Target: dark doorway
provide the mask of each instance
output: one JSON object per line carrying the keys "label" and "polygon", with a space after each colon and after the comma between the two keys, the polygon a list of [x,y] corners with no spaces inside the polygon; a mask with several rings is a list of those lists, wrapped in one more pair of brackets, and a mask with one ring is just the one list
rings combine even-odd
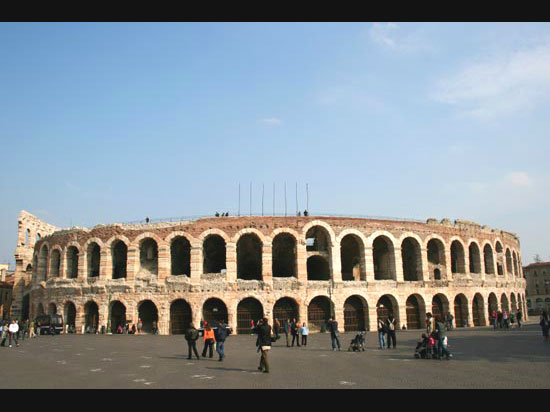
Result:
{"label": "dark doorway", "polygon": [[237,311],[237,334],[248,334],[252,333],[251,326],[252,320],[255,324],[259,319],[263,318],[263,308],[261,303],[257,300],[253,298],[245,298],[238,304]]}
{"label": "dark doorway", "polygon": [[473,300],[472,307],[472,314],[473,322],[474,326],[485,326],[484,310],[483,299],[481,295],[480,294],[476,294]]}
{"label": "dark doorway", "polygon": [[203,247],[203,273],[221,273],[226,267],[226,245],[224,239],[218,235],[210,235],[204,240]]}
{"label": "dark doorway", "polygon": [[113,279],[126,278],[127,274],[127,247],[125,243],[119,240],[112,246],[112,255],[113,273],[112,275]]}
{"label": "dark doorway", "polygon": [[192,311],[190,306],[185,300],[181,299],[177,299],[171,304],[170,311],[170,333],[176,335],[180,334],[184,334],[189,327],[192,322]]}
{"label": "dark doorway", "polygon": [[191,246],[189,241],[184,237],[176,237],[173,241],[171,245],[171,272],[172,276],[185,275],[190,277],[190,264]]}
{"label": "dark doorway", "polygon": [[273,255],[272,272],[274,277],[296,277],[296,239],[290,233],[282,233],[274,237],[272,251]]}
{"label": "dark doorway", "polygon": [[467,325],[468,317],[468,309],[467,300],[464,295],[461,294],[455,297],[454,303],[455,317],[455,321],[456,327],[463,327]]}
{"label": "dark doorway", "polygon": [[326,325],[331,316],[331,302],[327,297],[323,296],[318,296],[312,300],[309,304],[308,309],[308,319],[309,327],[311,331],[319,331],[322,327]]}
{"label": "dark doorway", "polygon": [[228,315],[227,308],[224,302],[219,299],[215,298],[210,298],[204,303],[203,308],[203,320],[209,323],[213,328],[221,321],[227,324],[228,322]]}
{"label": "dark doorway", "polygon": [[90,327],[93,334],[97,330],[99,322],[99,312],[98,307],[96,303],[92,301],[86,303],[85,308],[85,327],[87,331]]}
{"label": "dark doorway", "polygon": [[118,301],[114,301],[111,305],[111,314],[110,318],[111,328],[111,333],[116,333],[119,325],[124,327],[126,320],[126,307],[122,303]]}
{"label": "dark doorway", "polygon": [[421,319],[420,306],[417,297],[413,295],[410,295],[406,302],[407,329],[421,329],[422,325],[421,324]]}
{"label": "dark doorway", "polygon": [[140,320],[141,318],[142,324],[142,331],[146,333],[151,333],[153,330],[153,322],[157,322],[157,330],[158,328],[158,311],[156,306],[153,302],[149,300],[145,300],[140,303],[138,307],[138,316]]}
{"label": "dark doorway", "polygon": [[307,259],[307,274],[308,280],[330,280],[330,272],[329,265],[326,259],[322,256],[318,255],[314,255]]}
{"label": "dark doorway", "polygon": [[237,278],[245,280],[262,280],[262,243],[258,237],[254,234],[249,233],[240,237],[237,243]]}
{"label": "dark doorway", "polygon": [[74,246],[70,246],[67,251],[67,278],[72,279],[76,279],[78,276],[78,272],[79,254],[78,249]]}
{"label": "dark doorway", "polygon": [[378,300],[377,305],[377,314],[378,318],[383,320],[385,322],[389,315],[392,314],[397,320],[398,316],[397,306],[395,308],[393,302],[388,295],[384,295]]}
{"label": "dark doorway", "polygon": [[402,243],[401,247],[402,255],[403,269],[404,281],[418,281],[422,279],[421,259],[421,255],[420,246],[417,241],[413,238],[405,238]]}
{"label": "dark doorway", "polygon": [[73,302],[68,302],[65,304],[64,311],[64,321],[65,325],[68,325],[75,329],[76,317],[76,308]]}
{"label": "dark doorway", "polygon": [[373,260],[375,276],[375,280],[384,280],[395,279],[395,262],[394,249],[391,240],[384,236],[378,236],[373,243]]}
{"label": "dark doorway", "polygon": [[368,312],[365,307],[362,299],[358,296],[351,296],[345,301],[344,308],[344,331],[359,331],[368,330],[365,326],[369,323],[366,320],[365,313],[369,313]]}
{"label": "dark doorway", "polygon": [[283,325],[283,321],[295,319],[299,320],[299,312],[297,303],[291,298],[286,297],[278,300],[275,304],[273,310],[273,315],[274,319],[279,319],[281,326]]}

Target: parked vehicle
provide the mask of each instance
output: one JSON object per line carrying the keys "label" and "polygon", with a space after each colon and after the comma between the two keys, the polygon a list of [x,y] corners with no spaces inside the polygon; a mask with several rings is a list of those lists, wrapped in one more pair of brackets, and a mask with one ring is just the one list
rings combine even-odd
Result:
{"label": "parked vehicle", "polygon": [[55,314],[44,314],[36,317],[35,324],[39,330],[40,335],[50,334],[52,325],[55,332],[55,334],[60,334],[63,330],[63,319],[61,315]]}

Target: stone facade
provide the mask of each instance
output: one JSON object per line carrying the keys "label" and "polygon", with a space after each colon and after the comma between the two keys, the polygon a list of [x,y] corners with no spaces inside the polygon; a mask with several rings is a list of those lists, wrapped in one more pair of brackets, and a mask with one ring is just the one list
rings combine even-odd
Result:
{"label": "stone facade", "polygon": [[526,281],[526,288],[527,306],[530,314],[537,315],[541,313],[544,310],[550,311],[550,262],[540,262],[531,264],[523,268]]}
{"label": "stone facade", "polygon": [[[240,332],[246,332],[251,320],[264,314],[269,318],[295,317],[317,331],[329,316],[335,316],[341,330],[376,329],[377,317],[393,312],[399,323],[410,328],[424,328],[426,312],[452,313],[460,326],[488,325],[487,314],[491,309],[521,307],[525,315],[525,281],[522,275],[520,244],[515,234],[479,225],[473,222],[429,219],[425,222],[315,216],[303,217],[229,217],[205,218],[194,221],[137,225],[118,224],[60,230],[50,226],[41,226],[43,237],[32,244],[21,246],[27,227],[20,223],[17,272],[25,281],[24,291],[30,290],[29,310],[31,318],[42,312],[58,312],[80,332],[84,324],[113,327],[123,319],[135,323],[141,316],[146,324],[157,319],[160,334],[181,333],[188,321],[217,320],[224,318]],[[24,215],[33,227],[45,223]],[[26,270],[31,262],[32,280]]]}

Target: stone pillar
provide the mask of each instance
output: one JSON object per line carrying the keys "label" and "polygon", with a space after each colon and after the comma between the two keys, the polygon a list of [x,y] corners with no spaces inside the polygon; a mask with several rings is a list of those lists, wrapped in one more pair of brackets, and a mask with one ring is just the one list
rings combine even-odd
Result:
{"label": "stone pillar", "polygon": [[233,241],[226,244],[226,267],[227,271],[226,278],[227,282],[235,282],[237,278],[237,252],[236,245]]}
{"label": "stone pillar", "polygon": [[396,281],[399,282],[404,282],[403,266],[402,257],[402,251],[400,247],[395,247],[394,251],[395,271]]}
{"label": "stone pillar", "polygon": [[330,259],[329,263],[331,266],[330,270],[331,270],[332,279],[336,282],[341,282],[342,280],[341,265],[340,246],[339,244],[331,247],[330,252]]}
{"label": "stone pillar", "polygon": [[[344,318],[344,310],[343,305],[338,304],[338,302],[334,299],[334,295],[333,297],[334,311],[335,319],[338,323],[338,328],[340,332],[344,332],[345,321]],[[342,346],[346,344],[343,342],[341,342]]]}
{"label": "stone pillar", "polygon": [[377,322],[378,318],[377,313],[376,302],[373,302],[375,303],[369,305],[368,308],[369,329],[371,331],[377,331]]}
{"label": "stone pillar", "polygon": [[422,274],[422,279],[419,279],[426,282],[430,280],[430,275],[428,262],[427,253],[427,249],[423,248],[421,248],[421,255],[419,261],[420,266],[421,264]]}
{"label": "stone pillar", "polygon": [[304,321],[309,328],[308,315],[308,308],[304,302],[297,301],[298,305],[299,321],[304,324]]}
{"label": "stone pillar", "polygon": [[368,283],[375,282],[374,262],[373,255],[373,248],[371,247],[366,247],[365,250],[365,261],[366,279]]}
{"label": "stone pillar", "polygon": [[87,254],[84,250],[83,252],[79,252],[78,266],[78,270],[77,279],[81,280],[86,278],[87,276]]}
{"label": "stone pillar", "polygon": [[485,281],[486,279],[485,262],[484,255],[483,253],[480,257],[480,277],[482,281]]}
{"label": "stone pillar", "polygon": [[232,309],[228,307],[227,309],[228,311],[228,319],[229,327],[233,330],[236,335],[237,331],[237,311]]}
{"label": "stone pillar", "polygon": [[137,273],[139,269],[139,248],[133,246],[129,246],[127,253],[127,281],[134,281],[136,277]]}
{"label": "stone pillar", "polygon": [[201,245],[195,245],[191,247],[190,256],[190,279],[192,283],[196,284],[200,283],[201,277],[203,270],[203,253]]}
{"label": "stone pillar", "polygon": [[468,278],[471,278],[470,267],[470,262],[469,249],[465,248],[464,255],[465,269],[464,271]]}
{"label": "stone pillar", "polygon": [[105,280],[112,279],[112,265],[111,248],[102,247],[100,253],[100,261],[99,280]]}
{"label": "stone pillar", "polygon": [[262,250],[262,278],[263,282],[272,283],[272,244],[267,241],[263,243]]}
{"label": "stone pillar", "polygon": [[[398,323],[397,327],[401,330],[402,325],[407,324],[406,307],[406,301],[404,298],[402,301],[398,300],[398,317],[399,315]],[[396,317],[397,313],[394,313],[394,317]]]}
{"label": "stone pillar", "polygon": [[60,256],[59,275],[58,273],[59,278],[66,279],[67,277],[67,255],[66,250],[61,252],[60,251]]}
{"label": "stone pillar", "polygon": [[442,273],[442,279],[445,279],[451,281],[453,280],[452,266],[451,261],[451,255],[450,248],[446,248],[444,252],[445,256],[445,273]]}
{"label": "stone pillar", "polygon": [[167,278],[167,277],[171,275],[171,268],[170,249],[168,245],[163,244],[158,246],[157,276],[158,280],[163,280]]}
{"label": "stone pillar", "polygon": [[158,323],[159,335],[169,335],[170,333],[170,309],[166,310],[163,308],[156,308],[158,309],[159,317]]}
{"label": "stone pillar", "polygon": [[303,282],[307,282],[307,253],[306,246],[304,241],[300,239],[301,240],[297,240],[297,279]]}

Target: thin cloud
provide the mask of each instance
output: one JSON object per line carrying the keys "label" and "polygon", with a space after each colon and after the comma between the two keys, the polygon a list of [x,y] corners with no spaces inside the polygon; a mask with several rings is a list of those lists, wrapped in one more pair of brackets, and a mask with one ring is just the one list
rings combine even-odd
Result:
{"label": "thin cloud", "polygon": [[518,171],[520,172],[512,172],[505,176],[505,182],[515,187],[528,187],[533,186],[533,181],[529,175],[525,172]]}
{"label": "thin cloud", "polygon": [[532,110],[547,98],[550,88],[550,44],[539,47],[498,55],[491,58],[466,64],[457,72],[438,82],[431,96],[434,100],[457,107],[460,113],[469,116],[485,119],[489,119],[518,112]]}
{"label": "thin cloud", "polygon": [[371,42],[384,49],[399,53],[411,53],[432,50],[432,46],[425,38],[420,31],[407,31],[401,26],[391,22],[389,23],[375,23],[368,29],[368,36]]}
{"label": "thin cloud", "polygon": [[282,124],[282,120],[278,118],[262,118],[264,119],[260,119],[260,121],[261,123],[273,126],[279,126]]}

